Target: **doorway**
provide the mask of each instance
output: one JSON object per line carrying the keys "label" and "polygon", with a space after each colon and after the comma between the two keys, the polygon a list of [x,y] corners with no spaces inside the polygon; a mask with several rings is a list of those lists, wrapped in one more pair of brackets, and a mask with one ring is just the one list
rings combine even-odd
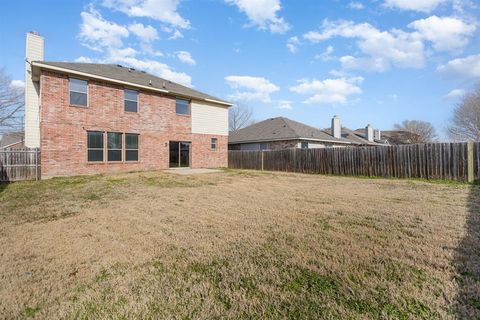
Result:
{"label": "doorway", "polygon": [[169,156],[170,168],[190,167],[190,150],[191,142],[179,141],[169,141]]}

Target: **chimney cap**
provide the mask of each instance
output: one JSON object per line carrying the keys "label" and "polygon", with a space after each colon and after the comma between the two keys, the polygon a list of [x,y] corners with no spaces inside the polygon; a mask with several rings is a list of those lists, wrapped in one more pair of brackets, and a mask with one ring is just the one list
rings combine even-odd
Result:
{"label": "chimney cap", "polygon": [[39,32],[37,31],[29,31],[28,33],[38,36],[41,36]]}

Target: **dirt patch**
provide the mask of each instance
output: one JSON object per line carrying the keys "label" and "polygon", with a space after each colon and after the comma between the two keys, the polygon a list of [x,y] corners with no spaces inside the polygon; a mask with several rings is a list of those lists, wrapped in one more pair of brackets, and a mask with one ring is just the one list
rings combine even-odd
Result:
{"label": "dirt patch", "polygon": [[[16,183],[3,188],[0,197],[0,317],[75,318],[272,318],[449,318],[480,315],[469,292],[480,289],[478,280],[471,276],[473,265],[457,263],[478,250],[469,237],[473,209],[470,187],[463,185],[447,185],[410,181],[374,180],[234,170],[199,176],[180,176],[156,172],[53,179],[36,183]],[[460,280],[469,281],[462,288]]]}

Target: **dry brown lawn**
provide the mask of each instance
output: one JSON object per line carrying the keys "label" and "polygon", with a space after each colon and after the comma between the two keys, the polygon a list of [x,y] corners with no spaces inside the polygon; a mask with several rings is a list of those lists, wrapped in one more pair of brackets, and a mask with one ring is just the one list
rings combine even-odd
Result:
{"label": "dry brown lawn", "polygon": [[193,176],[181,176],[160,172],[50,179],[38,183],[28,182],[0,185],[0,318],[132,319],[224,319],[262,318],[271,319],[351,319],[480,318],[480,188],[466,185],[393,180],[349,178],[245,171],[226,171],[221,173]]}

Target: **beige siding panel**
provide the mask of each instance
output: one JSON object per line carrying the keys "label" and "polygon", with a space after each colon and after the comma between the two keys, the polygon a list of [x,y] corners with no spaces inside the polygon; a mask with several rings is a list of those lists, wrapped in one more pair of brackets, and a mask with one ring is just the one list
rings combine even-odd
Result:
{"label": "beige siding panel", "polygon": [[223,106],[216,105],[203,102],[192,101],[191,105],[192,123],[192,133],[197,134],[203,134],[228,135],[228,108]]}
{"label": "beige siding panel", "polygon": [[32,74],[31,61],[44,60],[44,39],[40,36],[31,33],[27,33],[26,40],[26,56],[27,60],[25,63],[25,146],[31,148],[40,147],[39,110],[39,83],[33,81]]}

